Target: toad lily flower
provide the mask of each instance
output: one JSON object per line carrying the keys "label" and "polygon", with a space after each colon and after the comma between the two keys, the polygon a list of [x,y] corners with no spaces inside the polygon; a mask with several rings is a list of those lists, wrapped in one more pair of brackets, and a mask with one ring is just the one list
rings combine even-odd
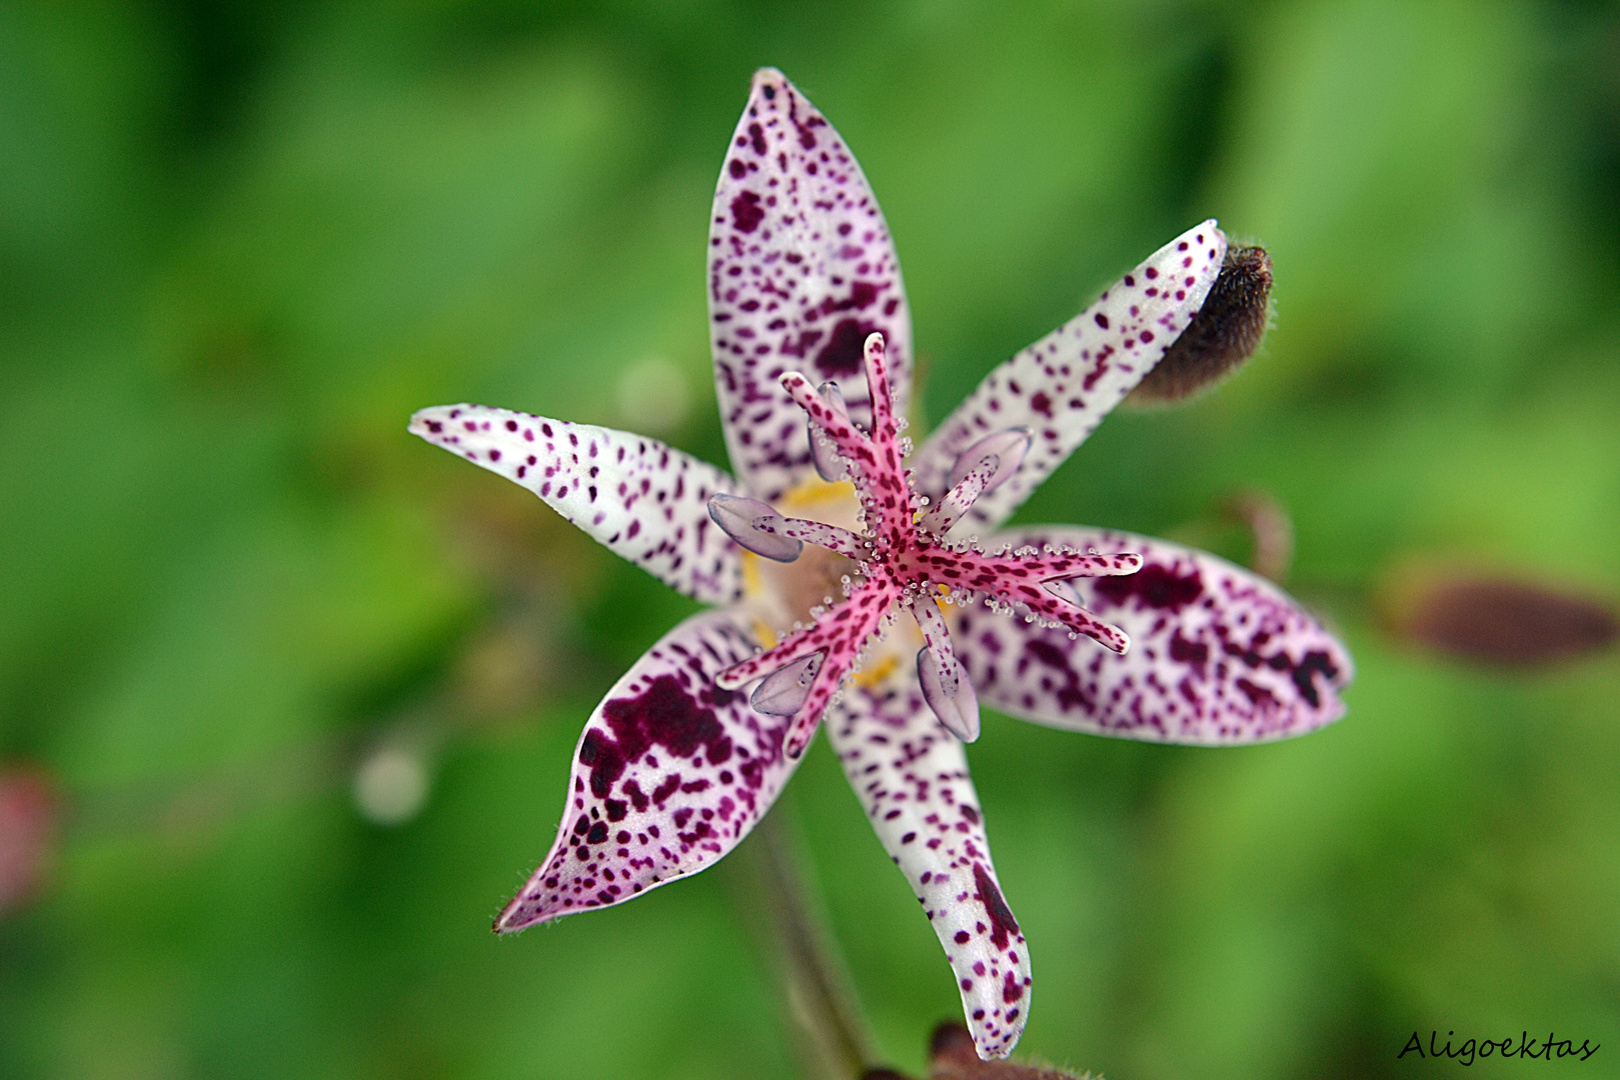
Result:
{"label": "toad lily flower", "polygon": [[1029,952],[995,874],[962,743],[978,737],[980,699],[1010,715],[1065,729],[1172,743],[1233,746],[1304,733],[1339,718],[1351,664],[1341,645],[1272,584],[1212,556],[1153,539],[1070,526],[1031,526],[991,534],[1137,384],[1195,319],[1221,269],[1228,242],[1212,220],[1171,241],[1074,319],[1000,366],[914,453],[903,429],[911,366],[910,316],[888,230],[858,165],[833,128],[778,71],[759,71],[721,173],[711,221],[708,285],[717,392],[734,476],[647,437],[483,406],[441,406],[416,413],[411,431],[527,488],[600,542],[687,595],[718,606],[673,628],[610,690],[581,732],[558,836],[548,856],[495,923],[504,932],[629,898],[710,865],[732,849],[770,807],[821,722],[881,841],[910,883],[953,966],[979,1054],[1005,1057],[1024,1027],[1030,997]]}

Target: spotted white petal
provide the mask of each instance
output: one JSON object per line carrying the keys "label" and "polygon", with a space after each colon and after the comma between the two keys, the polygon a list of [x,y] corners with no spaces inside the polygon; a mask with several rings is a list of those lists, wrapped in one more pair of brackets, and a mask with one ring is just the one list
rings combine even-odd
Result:
{"label": "spotted white petal", "polygon": [[639,565],[680,592],[709,603],[730,603],[742,595],[740,553],[709,517],[708,502],[713,495],[735,491],[735,482],[725,472],[650,438],[590,425],[576,424],[504,409],[462,404],[422,409],[411,418],[410,431],[526,488],[610,550]]}
{"label": "spotted white petal", "polygon": [[962,744],[935,721],[914,680],[897,678],[878,685],[853,688],[827,711],[827,731],[844,769],[881,842],[910,883],[946,953],[962,997],[965,1017],[981,1057],[1004,1058],[1017,1042],[1028,1013],[1031,984],[1028,953],[1023,936],[996,879],[977,796],[972,784]]}
{"label": "spotted white petal", "polygon": [[1230,745],[1267,741],[1307,733],[1340,718],[1345,709],[1340,694],[1353,675],[1352,661],[1342,644],[1303,608],[1269,581],[1207,553],[1136,535],[1046,525],[996,535],[996,541],[1035,545],[1060,544],[1107,553],[1128,551],[1142,554],[1143,568],[1132,576],[1070,579],[1066,584],[1084,605],[1128,632],[1134,644],[1126,655],[1100,649],[1092,642],[974,607],[963,612],[952,633],[957,653],[984,703],[1010,715],[1069,730],[1171,743]]}
{"label": "spotted white petal", "polygon": [[976,501],[958,531],[991,529],[1007,518],[1080,444],[1156,363],[1197,314],[1220,269],[1228,242],[1212,219],[1171,241],[1111,288],[1081,314],[996,368],[960,406],[933,432],[913,460],[919,490],[934,499],[948,489],[950,472],[968,448],[989,434],[1013,426],[1028,426],[1035,435],[1020,468]]}
{"label": "spotted white petal", "polygon": [[564,813],[551,852],[497,919],[496,930],[507,932],[587,909],[617,904],[657,886],[706,868],[735,847],[771,805],[796,764],[782,753],[788,720],[755,712],[744,695],[716,687],[714,674],[753,653],[756,644],[737,615],[724,610],[692,616],[657,643],[619,681],[593,713],[577,745]]}
{"label": "spotted white petal", "polygon": [[881,332],[887,341],[891,379],[901,412],[908,392],[911,351],[910,321],[897,259],[879,207],[855,159],[830,124],[779,71],[764,68],[755,75],[751,95],[727,153],[711,216],[708,285],[712,340],[721,417],[732,465],[750,495],[773,502],[807,475],[813,464],[805,420],[778,382],[785,371],[802,371],[814,385],[838,379],[852,417],[864,427],[870,418],[868,391],[861,376],[863,344],[870,333]]}

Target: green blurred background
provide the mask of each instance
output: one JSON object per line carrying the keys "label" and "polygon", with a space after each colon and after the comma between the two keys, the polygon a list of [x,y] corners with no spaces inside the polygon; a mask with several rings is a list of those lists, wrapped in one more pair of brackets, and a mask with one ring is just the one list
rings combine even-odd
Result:
{"label": "green blurred background", "polygon": [[[707,212],[722,154],[756,65],[781,66],[843,131],[882,200],[905,266],[923,375],[918,420],[937,419],[996,362],[1055,325],[1161,242],[1207,215],[1273,252],[1277,327],[1246,372],[1190,407],[1115,415],[1019,516],[1202,539],[1241,558],[1210,513],[1233,490],[1269,491],[1293,516],[1299,544],[1290,588],[1344,633],[1360,664],[1345,721],[1306,740],[1223,752],[1066,735],[990,715],[970,755],[1008,898],[1029,935],[1038,981],[1023,1052],[1129,1079],[1439,1076],[1458,1064],[1395,1058],[1413,1030],[1496,1038],[1530,1029],[1604,1044],[1586,1064],[1479,1061],[1476,1074],[1620,1076],[1620,667],[1612,652],[1531,671],[1500,671],[1423,651],[1388,633],[1380,597],[1419,566],[1504,568],[1604,599],[1620,595],[1620,32],[1614,4],[1378,1],[1001,5],[963,0],[532,4],[508,0],[143,5],[16,1],[0,15],[0,765],[45,778],[60,811],[43,882],[0,918],[0,1077],[787,1078],[795,1061],[723,867],[621,906],[499,941],[488,921],[549,846],[581,721],[625,666],[693,606],[579,536],[531,496],[405,434],[415,407],[465,399],[644,431],[723,464],[709,373],[703,280]],[[918,1072],[928,1028],[960,1007],[936,940],[819,741],[784,799],[808,844],[856,984],[889,1057]]]}

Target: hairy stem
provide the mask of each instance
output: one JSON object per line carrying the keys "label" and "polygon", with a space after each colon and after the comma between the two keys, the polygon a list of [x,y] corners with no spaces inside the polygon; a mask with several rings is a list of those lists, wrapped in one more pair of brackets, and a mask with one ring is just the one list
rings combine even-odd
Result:
{"label": "hairy stem", "polygon": [[857,1080],[876,1063],[871,1036],[801,853],[802,845],[785,798],[764,818],[728,863],[736,864],[730,876],[740,912],[778,981],[784,1013],[797,1043],[806,1077]]}

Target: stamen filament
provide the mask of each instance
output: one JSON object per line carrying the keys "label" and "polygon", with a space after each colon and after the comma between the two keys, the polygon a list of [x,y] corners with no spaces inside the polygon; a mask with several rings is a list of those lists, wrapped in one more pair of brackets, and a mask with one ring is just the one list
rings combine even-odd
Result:
{"label": "stamen filament", "polygon": [[954,697],[958,688],[957,668],[948,627],[934,600],[924,592],[912,598],[909,606],[923,637],[934,668],[936,684],[946,697]]}
{"label": "stamen filament", "polygon": [[985,456],[956,483],[941,499],[939,505],[924,514],[918,523],[920,529],[938,536],[943,536],[967,511],[981,494],[988,489],[988,484],[1000,469],[1000,457],[992,453]]}
{"label": "stamen filament", "polygon": [[817,545],[853,559],[860,559],[869,554],[864,547],[862,539],[848,530],[836,526],[800,519],[773,517],[762,517],[752,522],[753,528],[761,532]]}

